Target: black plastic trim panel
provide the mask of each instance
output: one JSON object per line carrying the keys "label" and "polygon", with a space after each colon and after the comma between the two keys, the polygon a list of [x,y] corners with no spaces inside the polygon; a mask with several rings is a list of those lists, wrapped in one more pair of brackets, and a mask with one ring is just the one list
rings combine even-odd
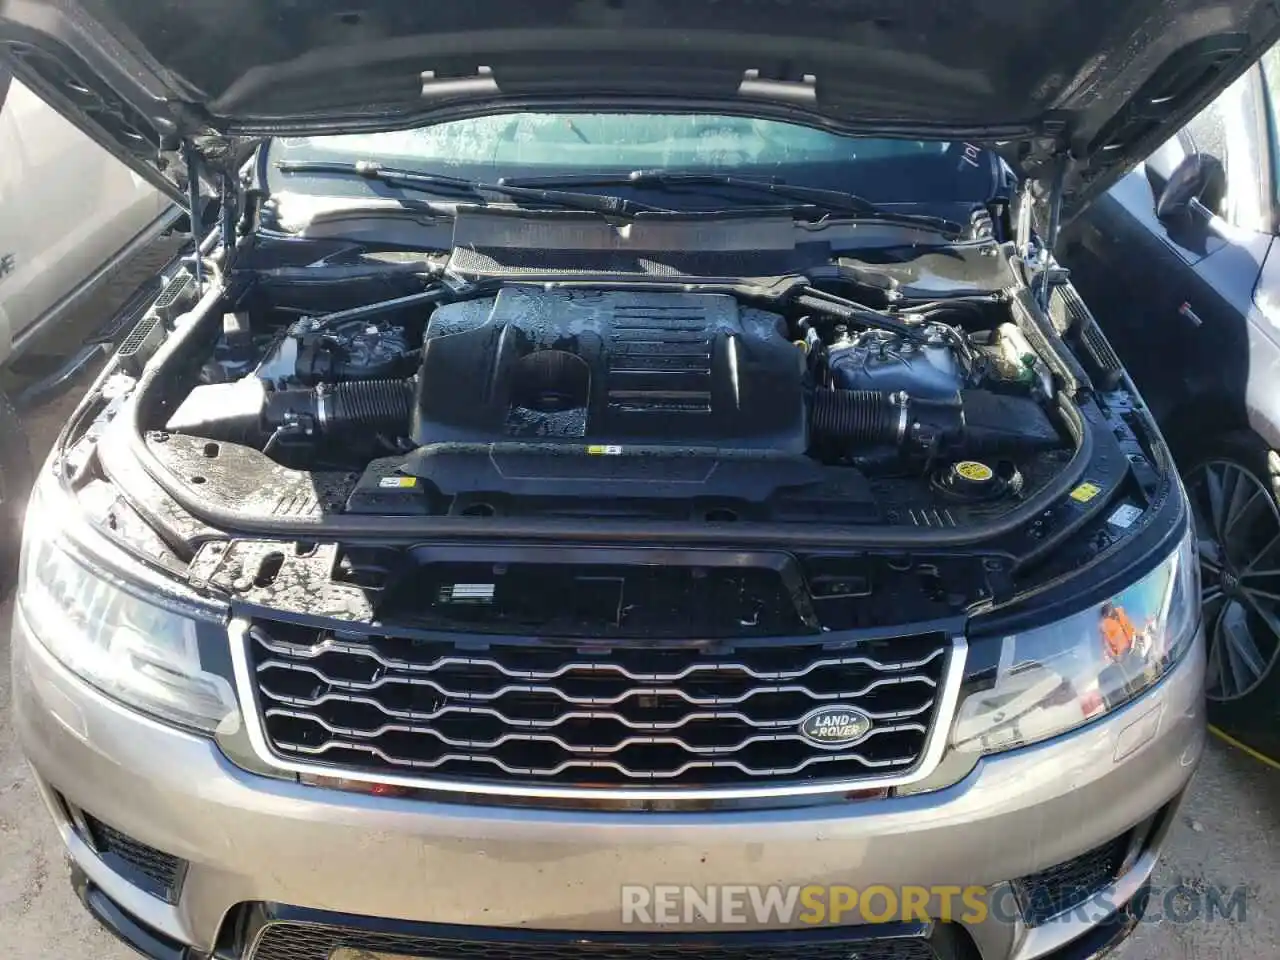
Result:
{"label": "black plastic trim panel", "polygon": [[127,912],[90,881],[78,867],[73,866],[71,876],[73,888],[89,913],[111,934],[148,960],[205,960],[205,955],[158,932]]}
{"label": "black plastic trim panel", "polygon": [[[229,918],[214,956],[220,960],[267,960],[262,954],[246,954],[246,944],[254,944],[269,924],[319,925],[391,934],[421,932],[469,937],[495,932],[520,951],[513,956],[526,960],[525,948],[544,936],[577,942],[588,940],[619,942],[617,936],[512,929],[493,931],[484,928],[431,925],[321,912],[273,904],[251,904]],[[71,880],[75,891],[93,917],[112,934],[148,960],[211,960],[211,956],[166,937],[132,916],[91,883],[79,868],[72,866]],[[1093,929],[1042,960],[1101,960],[1112,953],[1131,934],[1144,915],[1149,899],[1149,887],[1143,887],[1128,904]],[[926,925],[894,925],[875,928],[888,937],[900,929],[899,937],[929,937],[930,952],[940,960],[980,960],[971,942],[958,929],[939,924],[930,931]],[[815,937],[816,930],[745,934],[757,943],[771,941],[782,944]],[[668,933],[626,936],[626,942],[641,945],[645,951],[636,956],[650,957],[661,942],[674,942]],[[827,928],[835,944],[851,945],[848,928]],[[715,940],[744,934],[704,934],[679,937],[679,942],[688,943],[699,936]]]}
{"label": "black plastic trim panel", "polygon": [[[711,933],[599,933],[429,924],[323,913],[278,905],[262,905],[252,913],[246,929],[247,960],[327,960],[338,948],[436,960],[845,960],[853,954],[860,960],[962,960],[951,947],[952,937],[934,937],[935,927],[930,924],[885,924],[862,929],[845,927],[809,928],[798,931]],[[939,954],[935,941],[947,951]]]}

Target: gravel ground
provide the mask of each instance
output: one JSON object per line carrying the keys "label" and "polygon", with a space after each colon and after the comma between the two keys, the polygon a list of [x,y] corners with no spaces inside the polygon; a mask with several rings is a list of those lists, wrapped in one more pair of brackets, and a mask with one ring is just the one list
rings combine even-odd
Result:
{"label": "gravel ground", "polygon": [[[1280,774],[1226,745],[1213,740],[1172,833],[1154,882],[1162,892],[1155,902],[1159,912],[1198,917],[1181,922],[1163,920],[1144,924],[1122,953],[1124,960],[1255,960],[1280,954]],[[82,909],[66,881],[61,843],[40,801],[8,721],[10,688],[7,643],[12,600],[0,603],[0,918],[0,960],[124,960],[135,955],[98,928]],[[82,388],[76,388],[30,412],[27,422],[34,456],[43,456]],[[1207,888],[1245,888],[1245,918],[1207,920],[1199,905]],[[125,271],[94,306],[95,316],[110,316],[114,301],[122,303],[154,264],[168,257],[152,254],[131,273]],[[73,328],[67,338],[68,346],[79,343],[82,334]]]}

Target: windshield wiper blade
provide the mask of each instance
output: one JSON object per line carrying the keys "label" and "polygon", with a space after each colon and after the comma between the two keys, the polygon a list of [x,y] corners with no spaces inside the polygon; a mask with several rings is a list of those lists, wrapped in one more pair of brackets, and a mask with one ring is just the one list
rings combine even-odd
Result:
{"label": "windshield wiper blade", "polygon": [[766,193],[783,198],[846,214],[858,219],[870,219],[907,226],[921,227],[961,237],[967,231],[963,225],[944,217],[891,211],[866,198],[850,192],[787,183],[777,179],[760,179],[719,173],[671,172],[660,170],[635,170],[625,174],[589,174],[520,178],[503,178],[498,182],[505,186],[542,187],[626,186],[641,189],[675,190],[700,186],[721,187]]}
{"label": "windshield wiper blade", "polygon": [[282,173],[314,173],[353,176],[384,183],[397,188],[432,193],[460,193],[484,203],[486,194],[494,194],[516,200],[522,200],[613,216],[630,217],[640,213],[673,213],[669,209],[614,196],[546,188],[541,186],[486,182],[447,175],[386,166],[371,160],[344,161],[282,160],[275,165]]}
{"label": "windshield wiper blade", "polygon": [[366,179],[421,188],[425,191],[455,191],[479,196],[472,181],[463,178],[384,166],[374,161],[363,160],[351,161],[281,160],[276,163],[277,169],[284,173],[303,173],[332,174],[342,176],[356,176]]}

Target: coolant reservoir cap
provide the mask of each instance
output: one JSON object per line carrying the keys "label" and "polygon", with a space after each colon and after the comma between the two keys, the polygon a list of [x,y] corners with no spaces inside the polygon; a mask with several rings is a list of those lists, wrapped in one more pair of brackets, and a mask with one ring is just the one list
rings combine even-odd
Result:
{"label": "coolant reservoir cap", "polygon": [[1021,477],[1014,465],[1003,463],[993,466],[981,461],[963,460],[941,468],[934,476],[933,483],[936,489],[954,498],[965,501],[979,501],[995,499],[1019,489],[1021,485]]}
{"label": "coolant reservoir cap", "polygon": [[995,478],[995,471],[986,464],[978,461],[966,460],[953,464],[952,471],[954,479],[962,480],[966,482],[980,484],[988,482]]}

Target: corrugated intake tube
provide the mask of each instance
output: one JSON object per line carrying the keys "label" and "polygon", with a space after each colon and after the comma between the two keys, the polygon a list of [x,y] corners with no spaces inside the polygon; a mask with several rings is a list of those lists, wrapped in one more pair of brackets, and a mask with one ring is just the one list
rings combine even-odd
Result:
{"label": "corrugated intake tube", "polygon": [[412,414],[414,387],[413,380],[358,380],[317,387],[316,395],[317,415],[325,432],[362,430],[402,432],[407,429]]}
{"label": "corrugated intake tube", "polygon": [[810,428],[817,439],[870,444],[895,444],[900,441],[904,425],[904,406],[892,402],[890,393],[882,391],[852,390],[821,390],[815,392],[810,412]]}

